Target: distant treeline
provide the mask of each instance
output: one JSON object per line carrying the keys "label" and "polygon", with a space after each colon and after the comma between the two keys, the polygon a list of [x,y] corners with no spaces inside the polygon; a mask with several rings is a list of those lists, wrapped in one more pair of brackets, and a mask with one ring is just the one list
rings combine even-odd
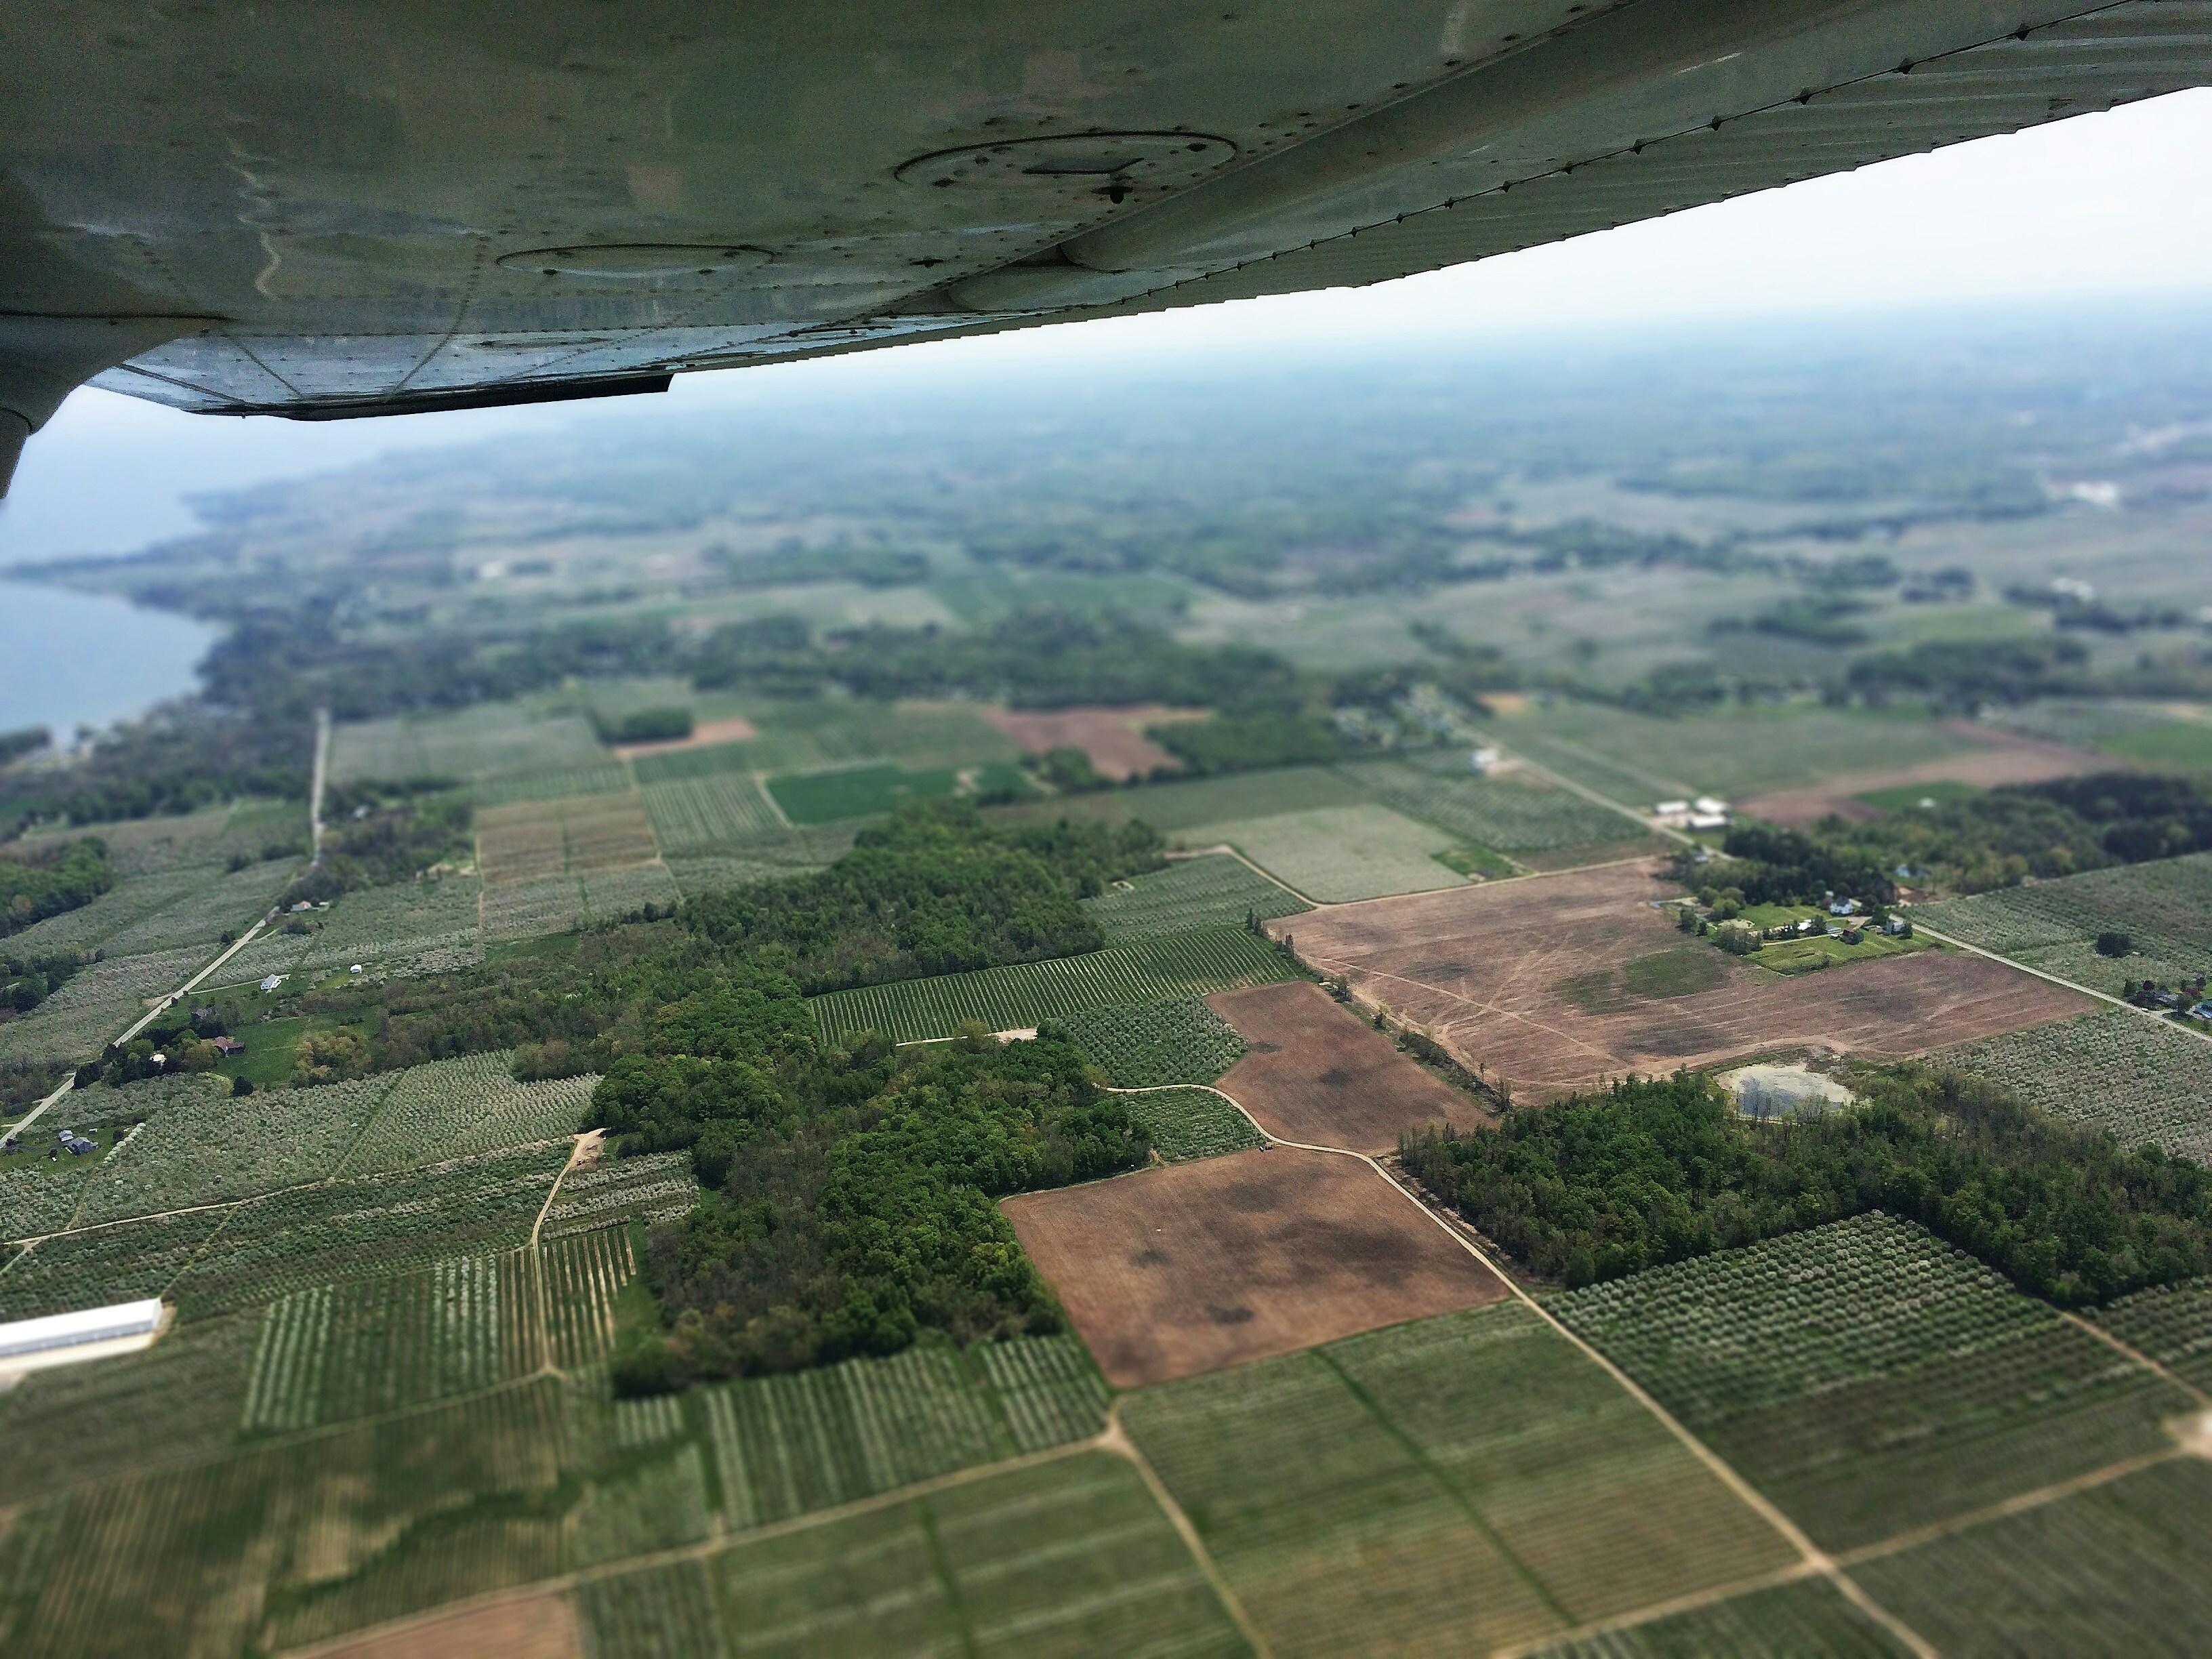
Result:
{"label": "distant treeline", "polygon": [[1604,1091],[1509,1115],[1496,1131],[1410,1135],[1401,1148],[1407,1167],[1425,1186],[1535,1271],[1577,1286],[1877,1209],[1918,1222],[2039,1295],[2066,1307],[2100,1303],[2148,1285],[2175,1283],[2212,1270],[2212,1177],[2195,1164],[2149,1149],[2124,1150],[2105,1131],[2067,1125],[2033,1111],[1998,1088],[1909,1066],[1860,1080],[1863,1100],[1853,1109],[1772,1123],[1743,1120],[1725,1091],[1704,1075],[1629,1080]]}
{"label": "distant treeline", "polygon": [[313,748],[312,717],[220,706],[198,698],[164,705],[141,720],[121,723],[102,733],[82,756],[63,767],[15,767],[0,773],[0,837],[33,820],[102,823],[181,812],[245,796],[300,799],[307,793]]}

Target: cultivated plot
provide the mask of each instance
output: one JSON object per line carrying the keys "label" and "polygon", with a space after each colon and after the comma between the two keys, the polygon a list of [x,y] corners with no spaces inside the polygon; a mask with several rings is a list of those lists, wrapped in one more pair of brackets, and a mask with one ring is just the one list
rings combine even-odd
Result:
{"label": "cultivated plot", "polygon": [[1181,769],[1181,761],[1145,736],[1146,727],[1177,719],[1180,712],[1163,704],[1127,707],[1079,707],[1048,711],[1013,711],[989,708],[980,711],[982,718],[1030,754],[1042,754],[1057,747],[1070,746],[1084,750],[1098,775],[1118,782]]}
{"label": "cultivated plot", "polygon": [[1149,1089],[1123,1097],[1132,1120],[1147,1131],[1153,1150],[1164,1162],[1176,1163],[1265,1146],[1266,1139],[1237,1109],[1211,1087],[1171,1086]]}
{"label": "cultivated plot", "polygon": [[1695,1610],[1662,1615],[1650,1621],[1545,1648],[1533,1659],[1705,1659],[1705,1656],[1725,1654],[1732,1659],[1905,1659],[1910,1651],[1882,1626],[1858,1609],[1826,1578],[1811,1578],[1753,1592]]}
{"label": "cultivated plot", "polygon": [[2058,1020],[2089,1009],[2087,999],[1982,958],[1933,951],[1781,979],[1683,939],[1650,902],[1673,891],[1640,865],[1624,865],[1322,911],[1270,929],[1295,928],[1299,955],[1321,969],[1346,974],[1364,995],[1430,1030],[1474,1068],[1547,1097],[1631,1072],[1657,1073],[1786,1046],[1830,1047],[1875,1058],[1896,1057]]}
{"label": "cultivated plot", "polygon": [[2168,1369],[2191,1385],[2212,1393],[2212,1279],[2197,1279],[2176,1285],[2149,1288],[2091,1312],[2087,1316],[2129,1345]]}
{"label": "cultivated plot", "polygon": [[1822,780],[1819,784],[1759,794],[1739,804],[1744,813],[1792,827],[1807,826],[1832,813],[1858,823],[1873,819],[1880,811],[1863,798],[1882,792],[1908,790],[1917,786],[1950,783],[1980,788],[2035,782],[2111,769],[2111,760],[2081,749],[1995,730],[1978,723],[1966,729],[1978,746],[1907,767],[1859,770]]}
{"label": "cultivated plot", "polygon": [[672,1218],[689,1212],[700,1196],[692,1158],[689,1152],[671,1152],[602,1161],[568,1172],[544,1218],[540,1237],[550,1238],[634,1220],[651,1222]]}
{"label": "cultivated plot", "polygon": [[1152,1088],[1172,1084],[1211,1084],[1245,1054],[1245,1044],[1235,1028],[1199,998],[1184,998],[1164,1002],[1095,1008],[1072,1014],[1060,1022],[1086,1053],[1104,1069],[1115,1087]]}
{"label": "cultivated plot", "polygon": [[1395,761],[1363,763],[1346,767],[1345,772],[1388,806],[1441,827],[1455,836],[1505,854],[1533,868],[1550,868],[1657,850],[1657,838],[1622,815],[1532,775],[1474,776],[1467,769],[1465,751],[1455,750],[1448,757],[1451,769]]}
{"label": "cultivated plot", "polygon": [[1303,1353],[1143,1391],[1124,1401],[1122,1423],[1194,1522],[1231,1586],[1277,1653],[1310,1655],[1480,1653],[1785,1567],[1796,1553],[1607,1374],[1524,1308],[1510,1304],[1398,1326]]}
{"label": "cultivated plot", "polygon": [[750,777],[740,774],[721,774],[648,785],[641,791],[646,811],[659,844],[667,852],[676,853],[726,844],[781,839],[787,832],[773,806]]}
{"label": "cultivated plot", "polygon": [[1058,1191],[1016,1195],[1000,1205],[1110,1381],[1124,1388],[1176,1378],[1328,1341],[1362,1330],[1500,1299],[1506,1288],[1392,1185],[1358,1159],[1276,1148],[1182,1164]]}
{"label": "cultivated plot", "polygon": [[902,1042],[945,1037],[963,1020],[980,1019],[992,1030],[1030,1029],[1088,1009],[1180,999],[1224,988],[1299,977],[1299,970],[1266,941],[1241,927],[1204,930],[1115,946],[1084,955],[830,993],[808,1000],[825,1041],[864,1030],[878,1031]]}
{"label": "cultivated plot", "polygon": [[581,1125],[598,1074],[524,1083],[512,1076],[513,1051],[502,1049],[410,1067],[383,1079],[388,1092],[343,1166],[349,1176],[433,1163],[506,1147],[544,1142],[574,1134]]}
{"label": "cultivated plot", "polygon": [[1860,1547],[2171,1445],[2163,1421],[2191,1406],[2190,1397],[1923,1230],[1875,1213],[1577,1291],[1553,1304],[1559,1317],[1613,1358],[1827,1548]]}
{"label": "cultivated plot", "polygon": [[[2212,854],[2129,866],[1990,892],[1915,908],[1914,915],[1939,931],[2063,978],[2118,996],[2130,980],[2172,982],[2212,970]],[[2127,954],[2107,957],[2095,950],[2097,937],[2109,931],[2127,935]]]}
{"label": "cultivated plot", "polygon": [[1267,919],[1298,914],[1312,907],[1232,857],[1219,854],[1181,860],[1164,869],[1137,878],[1083,903],[1111,944],[1210,927],[1243,924],[1252,915]]}
{"label": "cultivated plot", "polygon": [[2124,1148],[2155,1144],[2169,1154],[2212,1164],[2212,1044],[2130,1011],[2106,1008],[2077,1018],[1939,1051],[1929,1061],[2006,1088],[2021,1100],[2060,1117],[2110,1131]]}
{"label": "cultivated plot", "polygon": [[1195,825],[1182,832],[1178,838],[1193,847],[1226,843],[1317,903],[1336,903],[1465,884],[1467,878],[1437,860],[1456,845],[1454,836],[1371,802]]}
{"label": "cultivated plot", "polygon": [[633,792],[568,798],[483,809],[476,814],[479,867],[487,883],[507,884],[558,875],[643,864],[655,859],[658,851],[641,795]]}
{"label": "cultivated plot", "polygon": [[1463,1129],[1490,1124],[1495,1118],[1470,1096],[1440,1079],[1401,1052],[1391,1039],[1368,1025],[1311,982],[1299,981],[1213,994],[1206,1003],[1242,1036],[1248,1052],[1223,1078],[1220,1086],[1249,1111],[1269,1133],[1287,1140],[1376,1152],[1395,1149],[1401,1133],[1442,1123]]}
{"label": "cultivated plot", "polygon": [[501,775],[574,768],[605,763],[608,756],[585,719],[571,714],[538,718],[514,703],[495,703],[460,711],[338,725],[332,729],[331,766],[331,781],[442,778],[467,781]]}

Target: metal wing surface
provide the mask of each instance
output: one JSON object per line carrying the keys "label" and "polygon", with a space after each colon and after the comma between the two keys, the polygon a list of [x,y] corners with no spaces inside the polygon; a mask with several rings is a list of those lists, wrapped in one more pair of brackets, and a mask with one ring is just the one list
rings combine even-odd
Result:
{"label": "metal wing surface", "polygon": [[19,0],[0,64],[0,478],[22,440],[82,380],[199,412],[325,418],[657,389],[671,374],[1310,289],[1370,283],[2212,81],[2212,4],[2204,0],[1630,0],[1610,5],[1549,0],[967,0],[708,6],[696,0],[517,0],[477,5],[368,0]]}

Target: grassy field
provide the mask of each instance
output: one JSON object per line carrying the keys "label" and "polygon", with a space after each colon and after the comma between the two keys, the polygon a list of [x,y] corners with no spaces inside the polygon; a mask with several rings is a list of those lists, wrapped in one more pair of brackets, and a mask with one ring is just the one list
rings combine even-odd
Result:
{"label": "grassy field", "polygon": [[1996,1656],[2113,1656],[2194,1651],[2212,1624],[2212,1471],[2199,1459],[2183,1456],[2027,1511],[1973,1527],[1913,1549],[1854,1565],[1853,1576],[1875,1596],[1953,1659],[1996,1659]]}
{"label": "grassy field", "polygon": [[1026,794],[1030,787],[1019,768],[1008,762],[994,762],[975,769],[935,768],[915,770],[895,763],[868,764],[823,772],[780,775],[768,780],[768,790],[789,822],[800,825],[819,824],[883,815],[908,802],[950,797],[970,786],[977,793],[1006,789]]}
{"label": "grassy field", "polygon": [[1326,807],[1196,825],[1182,830],[1179,838],[1194,847],[1227,843],[1305,896],[1319,902],[1341,902],[1464,884],[1466,877],[1438,860],[1455,848],[1453,836],[1379,805],[1369,801],[1357,805]]}
{"label": "grassy field", "polygon": [[[2106,870],[1915,908],[1914,919],[1970,943],[2073,981],[2118,996],[2128,980],[2154,980],[2169,983],[2212,969],[2212,854],[2199,854]],[[2095,951],[2093,941],[2105,930],[2126,933],[2133,954],[2106,958]]]}
{"label": "grassy field", "polygon": [[1267,919],[1300,913],[1310,908],[1276,883],[1257,874],[1238,860],[1222,854],[1182,860],[1083,902],[1111,944],[1242,922],[1250,915]]}
{"label": "grassy field", "polygon": [[2151,766],[2191,771],[2212,770],[2212,724],[2199,720],[2178,720],[2170,723],[2111,733],[2097,738],[2096,748]]}
{"label": "grassy field", "polygon": [[1235,1030],[1198,998],[1085,1010],[1061,1020],[1091,1058],[1097,1061],[1117,1087],[1141,1088],[1175,1084],[1211,1084],[1243,1056],[1246,1046]]}
{"label": "grassy field", "polygon": [[1826,1579],[1813,1579],[1757,1591],[1692,1611],[1543,1649],[1534,1659],[1706,1659],[1706,1656],[1728,1655],[1732,1659],[1902,1659],[1910,1651],[1860,1611]]}
{"label": "grassy field", "polygon": [[1270,945],[1241,927],[1206,930],[1104,949],[1090,954],[827,994],[809,1000],[825,1041],[854,1031],[874,1030],[903,1042],[946,1036],[963,1019],[981,1019],[994,1030],[1030,1028],[1088,1009],[1164,1000],[1296,977],[1298,969]]}
{"label": "grassy field", "polygon": [[1266,1139],[1235,1107],[1210,1089],[1200,1087],[1170,1087],[1124,1097],[1131,1115],[1152,1136],[1153,1147],[1165,1161],[1178,1162],[1218,1156],[1267,1145]]}
{"label": "grassy field", "polygon": [[1846,1548],[2000,1501],[2025,1490],[2166,1445],[2160,1420],[2187,1405],[2186,1397],[1921,1229],[1873,1214],[1574,1291],[1553,1304],[1563,1320],[1611,1357],[1827,1547]]}
{"label": "grassy field", "polygon": [[1533,777],[1476,777],[1466,769],[1466,755],[1455,749],[1431,765],[1381,760],[1347,767],[1345,771],[1384,805],[1443,828],[1455,836],[1510,856],[1534,868],[1549,868],[1660,848],[1660,841],[1622,816]]}
{"label": "grassy field", "polygon": [[2136,1012],[2114,1008],[1938,1052],[1928,1060],[2001,1085],[2027,1103],[2061,1117],[2107,1129],[2127,1148],[2154,1144],[2171,1154],[2212,1163],[2212,1045]]}
{"label": "grassy field", "polygon": [[1452,1650],[1474,1651],[1539,1639],[1590,1620],[1785,1565],[1792,1553],[1621,1389],[1525,1309],[1510,1304],[1386,1329],[1312,1351],[1144,1390],[1125,1401],[1122,1421],[1190,1517],[1231,1586],[1276,1651],[1311,1655],[1431,1650],[1445,1632]]}

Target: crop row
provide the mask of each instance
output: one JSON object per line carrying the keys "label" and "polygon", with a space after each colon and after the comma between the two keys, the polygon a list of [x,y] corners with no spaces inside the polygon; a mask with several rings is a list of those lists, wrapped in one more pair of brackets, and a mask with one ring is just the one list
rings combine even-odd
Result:
{"label": "crop row", "polygon": [[[2063,951],[2099,976],[2087,981],[2116,990],[2122,977],[2164,979],[2203,972],[2212,963],[2205,941],[2208,923],[2212,923],[2212,855],[2198,854],[2154,861],[1996,890],[1925,907],[1916,912],[1931,926],[1989,950],[2045,966],[2043,952]],[[2094,959],[2106,964],[2100,970],[2086,959],[2088,943],[2107,930],[2125,933],[2137,957]]]}
{"label": "crop row", "polygon": [[608,757],[586,720],[577,714],[538,720],[513,704],[489,704],[451,714],[341,724],[333,729],[330,768],[332,780],[449,778],[465,781],[498,775],[605,764]]}
{"label": "crop row", "polygon": [[631,787],[628,773],[618,761],[602,761],[592,763],[517,773],[475,783],[470,793],[478,807],[494,807],[623,793]]}
{"label": "crop row", "polygon": [[1083,902],[1111,944],[1243,923],[1249,915],[1266,919],[1301,913],[1311,907],[1275,882],[1258,874],[1235,857],[1219,854],[1182,860]]}
{"label": "crop row", "polygon": [[225,873],[210,866],[203,882],[188,895],[109,935],[100,944],[111,958],[196,947],[211,957],[224,933],[241,933],[269,908],[290,878],[303,866],[301,860],[289,859],[252,864],[240,872]]}
{"label": "crop row", "polygon": [[1190,1161],[1266,1146],[1266,1139],[1235,1106],[1209,1088],[1191,1086],[1158,1089],[1122,1097],[1133,1119],[1146,1128],[1155,1151],[1168,1162]]}
{"label": "crop row", "polygon": [[615,1341],[615,1300],[638,1269],[626,1229],[608,1226],[548,1243],[542,1247],[541,1268],[544,1280],[553,1364],[572,1370],[596,1364],[607,1357]]}
{"label": "crop row", "polygon": [[2170,1154],[2212,1164],[2212,1044],[2129,1010],[2106,1009],[2066,1022],[2009,1033],[1939,1053],[1930,1060],[2007,1089],[2028,1103],[2063,1118],[2109,1130],[2126,1149],[2154,1144]]}
{"label": "crop row", "polygon": [[1233,1028],[1197,997],[1169,1001],[1088,1009],[1069,1016],[1062,1022],[1088,1055],[1103,1067],[1117,1087],[1143,1088],[1175,1084],[1211,1084],[1243,1058],[1247,1047]]}
{"label": "crop row", "polygon": [[102,1162],[87,1200],[85,1219],[102,1221],[233,1199],[321,1179],[333,1173],[360,1137],[393,1085],[391,1073],[318,1087],[264,1091],[246,1102],[230,1098],[222,1079],[204,1075],[198,1080],[210,1085],[155,1112],[130,1144]]}
{"label": "crop row", "polygon": [[1624,1366],[1693,1425],[1741,1410],[1855,1380],[1900,1371],[1936,1356],[1965,1353],[2054,1327],[2057,1317],[1976,1261],[1911,1224],[1875,1212],[1740,1249],[1672,1264],[1571,1292],[1554,1304],[1561,1320]]}
{"label": "crop row", "polygon": [[783,826],[765,797],[748,776],[726,771],[719,775],[647,785],[642,791],[646,811],[663,850],[684,850],[783,836]]}
{"label": "crop row", "polygon": [[349,1178],[246,1201],[228,1212],[227,1224],[174,1286],[174,1300],[191,1316],[270,1301],[289,1291],[386,1273],[410,1262],[513,1248],[526,1242],[551,1185],[567,1162],[570,1144],[561,1140],[392,1174]]}
{"label": "crop row", "polygon": [[203,1210],[182,1215],[155,1218],[56,1237],[15,1254],[0,1271],[0,1322],[164,1294],[228,1218],[226,1210]]}
{"label": "crop row", "polygon": [[482,885],[475,877],[454,875],[438,879],[402,883],[362,890],[341,896],[324,919],[323,931],[312,936],[295,962],[301,970],[343,969],[358,962],[367,966],[431,951],[478,952],[478,898]]}
{"label": "crop row", "polygon": [[15,1240],[51,1232],[67,1225],[80,1203],[91,1170],[75,1159],[59,1170],[34,1165],[0,1170],[0,1239]]}
{"label": "crop row", "polygon": [[2120,1300],[2089,1316],[2100,1325],[2200,1389],[2212,1385],[2212,1279],[2199,1279],[2176,1286],[2152,1288]]}
{"label": "crop row", "polygon": [[548,1239],[608,1226],[617,1221],[666,1219],[687,1212],[696,1201],[699,1190],[689,1152],[672,1152],[605,1161],[566,1175],[544,1218],[540,1237]]}
{"label": "crop row", "polygon": [[9,954],[24,957],[101,947],[116,934],[189,898],[219,878],[219,868],[198,865],[125,877],[87,905],[49,917],[10,937]]}
{"label": "crop row", "polygon": [[601,1659],[721,1659],[728,1652],[705,1564],[685,1560],[613,1577],[588,1580],[576,1591],[579,1611],[591,1638],[587,1650]]}
{"label": "crop row", "polygon": [[410,1067],[397,1073],[387,1097],[344,1164],[349,1175],[392,1169],[553,1139],[576,1133],[584,1116],[597,1075],[523,1083],[512,1077],[512,1051],[490,1051]]}
{"label": "crop row", "polygon": [[592,868],[582,873],[585,908],[591,921],[604,922],[626,919],[649,903],[671,908],[679,901],[681,894],[671,872],[659,863],[644,863],[617,868]]}
{"label": "crop row", "polygon": [[581,927],[584,918],[582,890],[579,879],[573,875],[558,874],[505,885],[487,886],[483,898],[483,933],[486,942],[571,931]]}
{"label": "crop row", "polygon": [[1627,818],[1562,788],[1510,776],[1478,777],[1464,772],[1464,756],[1453,751],[1461,770],[1453,776],[1389,760],[1358,763],[1345,769],[1364,788],[1385,804],[1485,847],[1504,853],[1533,854],[1638,840],[1641,833]]}
{"label": "crop row", "polygon": [[871,1029],[902,1042],[943,1037],[964,1019],[979,1019],[994,1030],[1030,1028],[1086,1009],[1163,1000],[1298,977],[1298,970],[1271,945],[1241,927],[1206,930],[1116,946],[1085,955],[831,993],[811,1000],[822,1036],[832,1042],[848,1033]]}
{"label": "crop row", "polygon": [[1025,1454],[1092,1437],[1100,1431],[1109,1401],[1109,1390],[1079,1338],[1066,1334],[1006,1342],[979,1344],[969,1352],[1001,1406],[1017,1450]]}

